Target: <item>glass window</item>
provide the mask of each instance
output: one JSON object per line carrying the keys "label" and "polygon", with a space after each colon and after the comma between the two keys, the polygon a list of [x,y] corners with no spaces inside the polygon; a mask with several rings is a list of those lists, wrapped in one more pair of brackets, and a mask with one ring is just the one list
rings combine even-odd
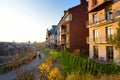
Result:
{"label": "glass window", "polygon": [[106,19],[108,20],[112,19],[112,9],[107,9],[106,12]]}
{"label": "glass window", "polygon": [[98,30],[93,30],[93,40],[94,42],[98,41]]}
{"label": "glass window", "polygon": [[97,5],[97,0],[92,0],[92,4],[93,6]]}
{"label": "glass window", "polygon": [[106,46],[106,51],[107,59],[108,61],[113,60],[113,46]]}
{"label": "glass window", "polygon": [[94,58],[98,58],[98,46],[93,46],[94,52]]}
{"label": "glass window", "polygon": [[96,23],[98,22],[98,16],[99,15],[95,14],[93,16],[93,22]]}
{"label": "glass window", "polygon": [[109,40],[110,36],[114,35],[113,34],[113,27],[106,27],[106,36],[107,42]]}

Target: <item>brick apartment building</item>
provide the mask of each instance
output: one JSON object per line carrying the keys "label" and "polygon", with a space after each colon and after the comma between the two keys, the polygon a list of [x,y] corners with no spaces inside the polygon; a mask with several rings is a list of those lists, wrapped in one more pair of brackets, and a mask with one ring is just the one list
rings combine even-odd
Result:
{"label": "brick apartment building", "polygon": [[72,52],[77,49],[80,49],[80,53],[88,53],[88,44],[86,44],[86,36],[87,38],[89,31],[88,33],[88,28],[86,28],[86,21],[88,20],[88,16],[87,1],[85,0],[80,0],[80,4],[67,10],[68,11],[64,11],[64,15],[61,19],[58,24],[57,33],[58,33],[57,38],[57,43],[58,41],[57,46],[58,44],[59,48],[63,49],[67,49],[66,48],[70,50]]}
{"label": "brick apartment building", "polygon": [[100,60],[111,61],[116,60],[118,57],[118,52],[114,47],[109,41],[109,39],[110,35],[114,35],[116,32],[116,28],[118,27],[118,23],[120,20],[120,0],[89,0],[88,5],[89,19],[87,28],[88,26],[89,30],[89,42],[88,40],[89,46],[89,57],[92,58]]}

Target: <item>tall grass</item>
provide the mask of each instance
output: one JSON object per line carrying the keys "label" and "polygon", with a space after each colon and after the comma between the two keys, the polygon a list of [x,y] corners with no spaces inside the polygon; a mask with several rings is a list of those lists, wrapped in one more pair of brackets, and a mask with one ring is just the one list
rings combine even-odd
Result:
{"label": "tall grass", "polygon": [[60,52],[59,53],[59,61],[62,66],[63,70],[64,77],[65,76],[66,76],[72,73],[73,72],[78,72],[80,74],[84,74],[89,73],[93,75],[97,75],[98,73],[102,73],[110,75],[108,74],[113,73],[115,73],[120,72],[120,67],[115,65],[115,64],[108,65],[104,64],[102,64],[91,61],[83,56],[76,56],[68,52],[64,51]]}

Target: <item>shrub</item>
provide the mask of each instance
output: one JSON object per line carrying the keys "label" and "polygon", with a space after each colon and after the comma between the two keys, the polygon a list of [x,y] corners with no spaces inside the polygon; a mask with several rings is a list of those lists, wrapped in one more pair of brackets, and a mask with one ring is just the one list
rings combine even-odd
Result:
{"label": "shrub", "polygon": [[44,63],[43,63],[39,66],[40,76],[40,80],[61,80],[62,78],[62,76],[58,68],[53,65],[54,59],[55,61],[58,56],[58,52],[57,51],[51,50],[49,54],[45,60]]}
{"label": "shrub", "polygon": [[56,67],[54,68],[49,72],[49,76],[48,79],[51,80],[61,80],[62,78],[62,76],[58,68]]}

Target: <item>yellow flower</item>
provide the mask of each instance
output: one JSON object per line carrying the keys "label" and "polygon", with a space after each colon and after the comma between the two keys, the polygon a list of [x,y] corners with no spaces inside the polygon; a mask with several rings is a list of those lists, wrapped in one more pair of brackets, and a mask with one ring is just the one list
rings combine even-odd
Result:
{"label": "yellow flower", "polygon": [[47,75],[48,74],[50,70],[50,66],[48,64],[44,63],[40,65],[39,68],[41,75],[43,74]]}
{"label": "yellow flower", "polygon": [[55,68],[54,68],[50,71],[49,75],[48,79],[49,77],[49,80],[60,80],[62,77],[60,72],[56,66]]}

